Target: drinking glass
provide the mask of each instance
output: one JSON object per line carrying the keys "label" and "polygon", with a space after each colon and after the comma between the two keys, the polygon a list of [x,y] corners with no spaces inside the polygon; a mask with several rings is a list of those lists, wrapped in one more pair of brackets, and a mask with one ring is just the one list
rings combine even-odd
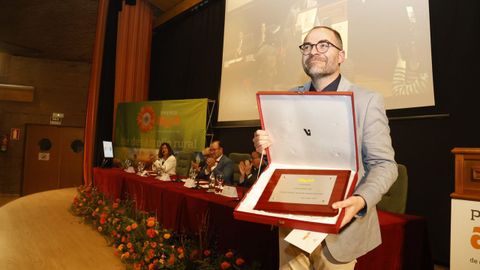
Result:
{"label": "drinking glass", "polygon": [[190,179],[195,180],[197,175],[197,172],[192,166],[189,171],[189,175]]}
{"label": "drinking glass", "polygon": [[221,194],[223,190],[224,180],[223,174],[219,173],[218,173],[215,178],[215,194]]}
{"label": "drinking glass", "polygon": [[143,162],[139,161],[137,165],[138,172],[141,173],[143,172],[145,168],[145,164]]}
{"label": "drinking glass", "polygon": [[216,184],[215,176],[215,172],[211,172],[210,176],[209,177],[209,183],[207,192],[214,192],[215,190],[215,182]]}
{"label": "drinking glass", "polygon": [[125,159],[127,160],[124,160],[123,165],[124,169],[128,169],[131,165],[131,161],[129,159]]}

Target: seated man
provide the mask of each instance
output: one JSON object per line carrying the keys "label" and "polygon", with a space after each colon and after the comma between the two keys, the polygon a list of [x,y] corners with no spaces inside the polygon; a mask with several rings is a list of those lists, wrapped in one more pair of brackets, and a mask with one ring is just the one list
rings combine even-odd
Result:
{"label": "seated man", "polygon": [[201,153],[202,155],[197,154],[195,161],[191,161],[191,169],[196,171],[197,175],[206,164],[206,161],[207,159],[210,155],[210,149],[211,148],[207,147],[203,149]]}
{"label": "seated man", "polygon": [[259,168],[260,170],[260,175],[266,166],[266,162],[261,162],[261,156],[258,152],[254,151],[251,154],[251,159],[249,160],[241,161],[239,164],[239,169],[240,173],[239,182],[238,186],[251,187],[256,181],[259,174]]}
{"label": "seated man", "polygon": [[234,165],[233,161],[223,154],[223,148],[220,141],[217,140],[212,142],[209,149],[210,151],[210,155],[211,156],[207,157],[205,166],[201,169],[198,175],[198,178],[203,179],[208,179],[213,171],[214,176],[219,174],[223,174],[224,182],[227,185],[234,185],[233,177],[234,169]]}

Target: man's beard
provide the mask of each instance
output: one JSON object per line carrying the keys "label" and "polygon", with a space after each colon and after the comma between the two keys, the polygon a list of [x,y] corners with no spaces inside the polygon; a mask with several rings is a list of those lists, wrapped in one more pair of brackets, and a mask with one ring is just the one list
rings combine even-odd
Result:
{"label": "man's beard", "polygon": [[[306,74],[311,78],[318,78],[326,76],[333,74],[336,70],[330,69],[328,63],[329,63],[328,58],[322,58],[319,56],[312,56],[305,60],[303,64],[303,68]],[[313,63],[311,62],[314,61]]]}

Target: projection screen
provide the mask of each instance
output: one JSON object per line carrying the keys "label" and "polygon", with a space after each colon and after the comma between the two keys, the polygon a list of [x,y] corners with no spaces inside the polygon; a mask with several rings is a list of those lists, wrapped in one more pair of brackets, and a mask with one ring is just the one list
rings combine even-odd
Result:
{"label": "projection screen", "polygon": [[322,25],[330,26],[341,33],[347,58],[341,69],[343,75],[351,81],[366,88],[380,92],[384,96],[387,109],[413,108],[434,105],[429,19],[428,0],[333,0],[226,0],[226,8],[221,86],[219,97],[219,107],[218,122],[225,122],[258,120],[255,93],[261,90],[288,90],[309,80],[302,70],[301,63],[301,55],[298,47],[306,34],[313,26]]}

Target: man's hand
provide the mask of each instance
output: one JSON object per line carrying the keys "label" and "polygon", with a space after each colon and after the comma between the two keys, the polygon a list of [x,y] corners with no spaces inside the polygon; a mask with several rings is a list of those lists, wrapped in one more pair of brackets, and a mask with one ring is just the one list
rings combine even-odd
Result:
{"label": "man's hand", "polygon": [[209,170],[215,165],[216,161],[214,158],[208,157],[210,158],[207,158],[206,162]]}
{"label": "man's hand", "polygon": [[257,130],[254,134],[253,142],[256,150],[257,152],[261,153],[272,144],[270,136],[265,130]]}
{"label": "man's hand", "polygon": [[239,171],[241,175],[241,176],[245,176],[245,165],[244,161],[240,161],[239,164]]}
{"label": "man's hand", "polygon": [[251,174],[252,165],[250,161],[249,160],[245,160],[244,165],[245,165],[244,170],[245,168],[245,175],[247,175]]}
{"label": "man's hand", "polygon": [[342,221],[341,228],[345,225],[349,223],[356,214],[365,207],[366,203],[364,199],[360,196],[351,196],[345,200],[336,202],[332,204],[332,208],[336,209],[340,209],[345,208],[345,213],[344,217]]}

